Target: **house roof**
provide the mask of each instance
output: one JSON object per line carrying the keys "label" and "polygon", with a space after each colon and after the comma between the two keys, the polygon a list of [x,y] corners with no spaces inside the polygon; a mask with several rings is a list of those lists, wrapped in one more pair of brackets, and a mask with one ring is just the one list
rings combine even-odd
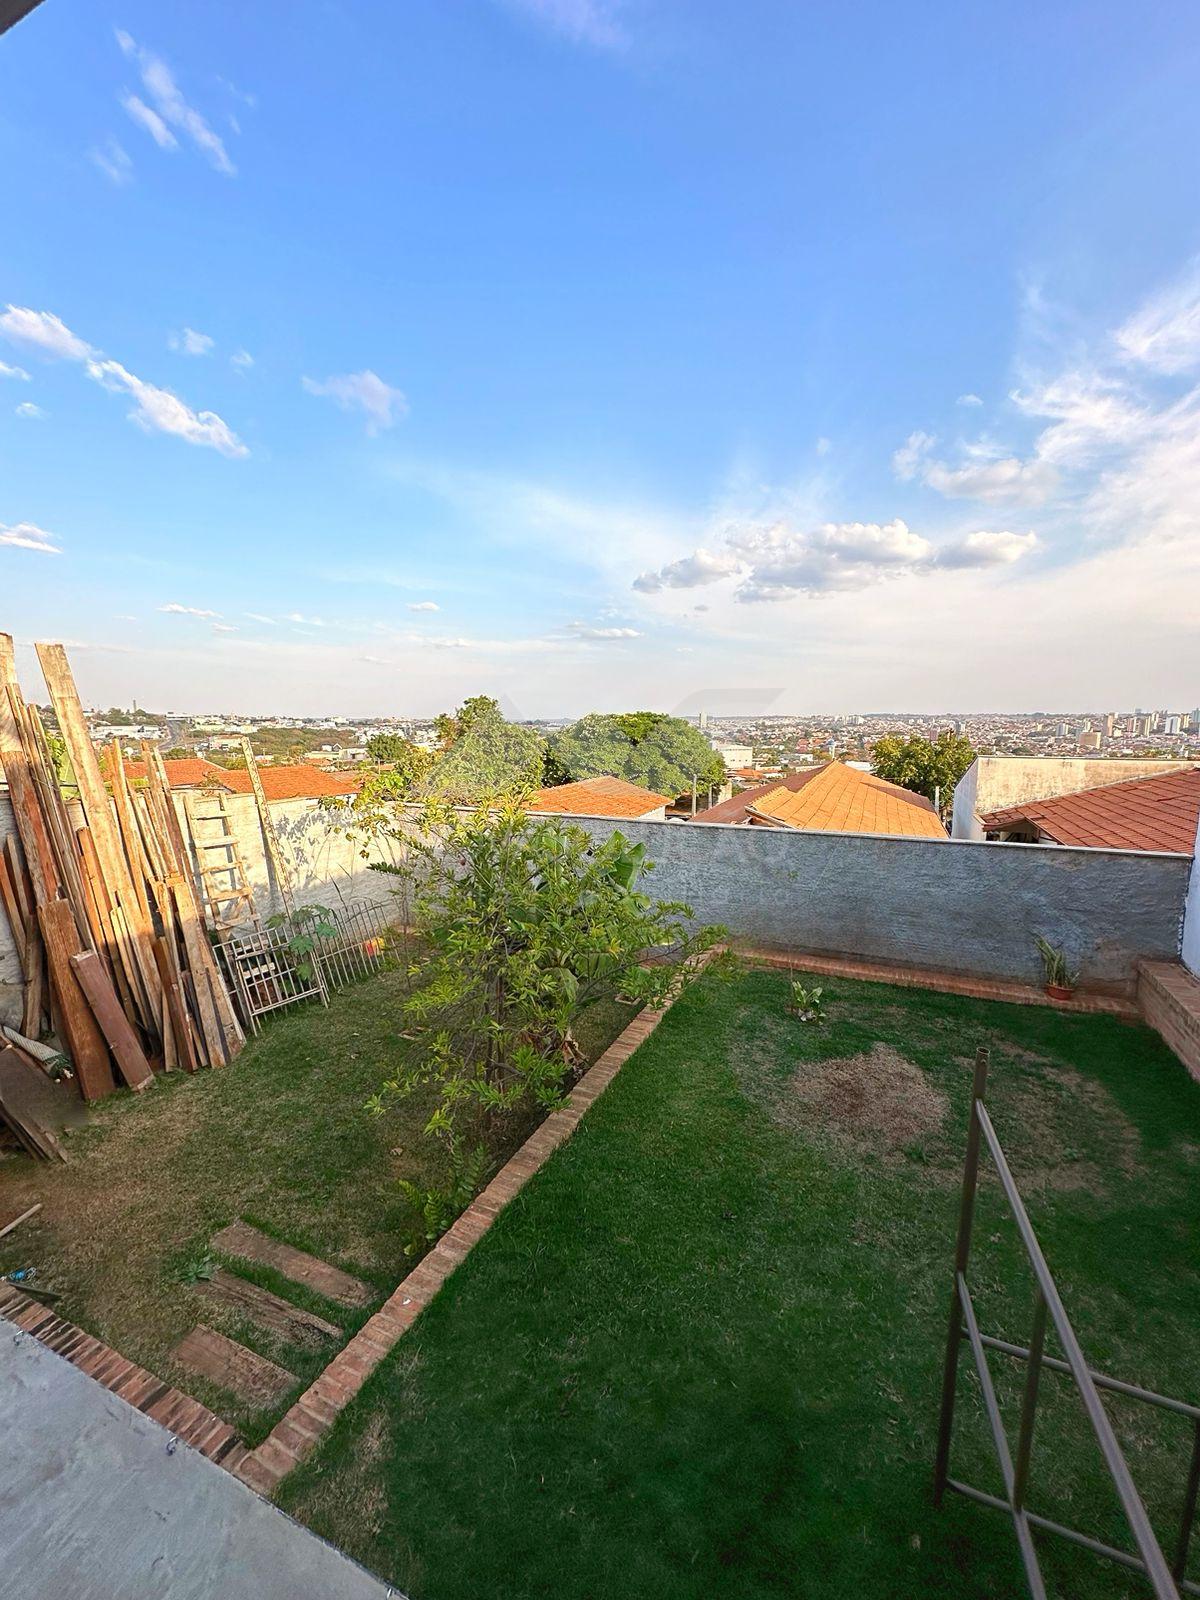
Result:
{"label": "house roof", "polygon": [[[268,801],[345,796],[358,793],[362,779],[355,774],[327,772],[320,768],[301,764],[297,765],[260,766],[258,770],[265,797]],[[224,771],[222,782],[236,793],[252,793],[250,774],[245,769]]]}
{"label": "house roof", "polygon": [[1193,855],[1200,817],[1200,767],[1193,767],[1003,808],[982,817],[987,832],[1002,831],[1026,823],[1035,828],[1039,836],[1056,843],[1083,847],[1172,852]]}
{"label": "house roof", "polygon": [[751,802],[749,821],[801,830],[895,835],[945,840],[949,837],[932,803],[924,797],[873,775],[839,762],[829,762],[796,789],[778,784]]}
{"label": "house roof", "polygon": [[[226,781],[230,775],[226,770],[201,758],[182,758],[178,759],[164,759],[163,764],[169,788],[184,789],[217,786],[227,789],[231,787]],[[147,776],[147,765],[144,761],[128,760],[123,763],[127,779],[131,783],[145,782]],[[106,747],[101,756],[101,767],[105,777],[110,777],[111,751]]]}
{"label": "house roof", "polygon": [[525,805],[530,812],[635,818],[660,809],[671,802],[673,797],[662,795],[612,776],[600,776],[539,790]]}
{"label": "house roof", "polygon": [[[328,797],[356,793],[361,781],[356,775],[328,773],[306,765],[259,766],[259,774],[267,800]],[[250,776],[246,770],[227,769],[199,758],[164,759],[163,764],[168,784],[172,790],[204,788],[220,788],[226,792],[247,794],[252,792]],[[130,760],[124,763],[127,779],[132,783],[144,782],[147,776],[146,762]],[[108,776],[109,751],[105,750],[101,768]]]}
{"label": "house roof", "polygon": [[728,800],[719,803],[698,814],[695,820],[703,822],[744,823],[748,821],[750,808],[761,798],[781,788],[793,791],[801,789],[825,768],[815,766],[802,772],[794,773],[764,782],[755,787],[743,790]]}

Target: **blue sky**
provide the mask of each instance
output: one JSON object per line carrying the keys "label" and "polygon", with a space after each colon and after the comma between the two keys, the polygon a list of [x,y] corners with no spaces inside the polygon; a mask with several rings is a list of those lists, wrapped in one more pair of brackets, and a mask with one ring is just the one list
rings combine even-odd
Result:
{"label": "blue sky", "polygon": [[473,692],[496,692],[524,716],[637,706],[714,711],[1176,705],[1200,700],[1200,14],[1188,4],[797,4],[774,0],[430,0],[167,7],[48,0],[0,42],[0,624],[19,637],[33,692],[32,639],[69,640],[84,696],[98,702],[364,714],[433,712]]}

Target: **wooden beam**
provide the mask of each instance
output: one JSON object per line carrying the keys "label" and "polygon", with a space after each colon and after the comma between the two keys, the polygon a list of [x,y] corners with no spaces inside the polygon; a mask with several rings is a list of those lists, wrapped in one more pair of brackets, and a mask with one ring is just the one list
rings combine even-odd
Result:
{"label": "wooden beam", "polygon": [[65,1043],[72,1060],[78,1084],[85,1099],[94,1100],[114,1091],[115,1085],[107,1045],[71,962],[71,957],[83,952],[71,907],[64,899],[56,899],[38,907],[38,917],[47,956],[51,982]]}
{"label": "wooden beam", "polygon": [[292,916],[295,911],[294,898],[290,874],[284,862],[250,739],[243,735],[240,742],[246,762],[268,861],[276,881],[284,908]]}
{"label": "wooden beam", "polygon": [[100,771],[67,657],[62,645],[39,643],[35,646],[65,744],[71,759],[99,864],[113,904],[125,913],[136,969],[130,976],[142,1024],[148,1036],[156,1037],[162,997],[152,949],[152,928],[137,894],[130,867],[125,857],[114,811]]}
{"label": "wooden beam", "polygon": [[110,978],[99,956],[92,950],[70,956],[71,966],[127,1085],[134,1090],[143,1090],[153,1082],[153,1073],[134,1030],[121,1007]]}

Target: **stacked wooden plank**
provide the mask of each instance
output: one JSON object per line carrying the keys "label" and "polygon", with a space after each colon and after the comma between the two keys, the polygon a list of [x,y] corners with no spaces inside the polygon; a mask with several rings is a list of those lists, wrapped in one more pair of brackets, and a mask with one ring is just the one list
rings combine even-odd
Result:
{"label": "stacked wooden plank", "polygon": [[225,1065],[240,1049],[244,1036],[204,926],[183,838],[158,751],[144,745],[148,779],[136,788],[129,784],[119,745],[115,744],[102,774],[63,647],[38,644],[38,654],[78,794],[79,817],[72,816],[37,709],[24,704],[16,679],[12,639],[0,633],[0,764],[7,782],[16,828],[0,852],[0,903],[10,925],[25,979],[22,1033],[37,1040],[48,1027],[58,1034],[73,1063],[80,1090],[87,1099],[99,1098],[120,1083],[139,1089],[153,1082],[153,1070]]}

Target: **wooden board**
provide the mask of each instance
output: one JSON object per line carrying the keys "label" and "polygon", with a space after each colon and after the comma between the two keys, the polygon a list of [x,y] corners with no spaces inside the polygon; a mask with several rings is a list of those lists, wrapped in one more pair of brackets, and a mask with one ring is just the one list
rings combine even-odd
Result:
{"label": "wooden board", "polygon": [[73,913],[66,900],[56,899],[38,907],[39,924],[46,949],[59,1022],[81,1091],[85,1099],[93,1100],[112,1092],[115,1086],[107,1045],[71,963],[71,956],[82,952]]}
{"label": "wooden board", "polygon": [[62,1161],[66,1158],[46,1111],[47,1090],[52,1089],[39,1067],[22,1051],[0,1038],[0,1120],[8,1125],[26,1152],[40,1159]]}
{"label": "wooden board", "polygon": [[203,1324],[197,1324],[172,1352],[176,1361],[256,1407],[277,1405],[298,1382],[292,1373]]}
{"label": "wooden board", "polygon": [[270,1267],[292,1281],[302,1284],[336,1303],[353,1308],[362,1308],[376,1298],[375,1291],[355,1277],[307,1253],[274,1239],[240,1220],[219,1231],[212,1239],[213,1249]]}
{"label": "wooden board", "polygon": [[115,990],[102,961],[93,950],[72,955],[70,959],[72,967],[127,1086],[135,1090],[143,1090],[153,1082],[153,1073],[135,1033],[119,1003]]}
{"label": "wooden board", "polygon": [[332,1340],[340,1343],[345,1337],[343,1330],[327,1320],[294,1305],[290,1302],[223,1268],[218,1268],[211,1279],[200,1281],[196,1286],[205,1296],[232,1308],[250,1320],[280,1336],[290,1343],[307,1346],[323,1346]]}

